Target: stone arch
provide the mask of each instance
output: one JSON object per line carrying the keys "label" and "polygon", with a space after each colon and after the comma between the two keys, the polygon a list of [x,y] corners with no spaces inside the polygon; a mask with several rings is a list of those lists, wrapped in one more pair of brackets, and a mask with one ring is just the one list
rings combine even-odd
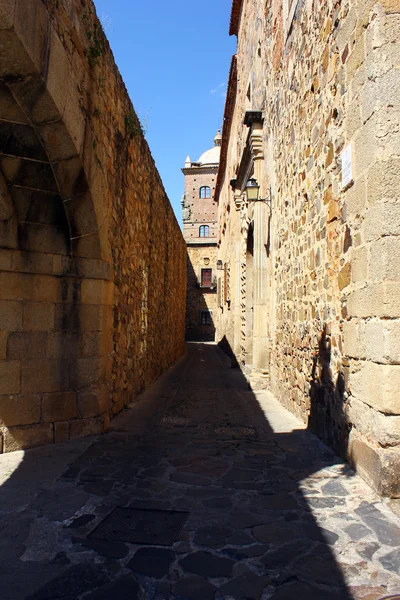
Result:
{"label": "stone arch", "polygon": [[[41,229],[41,237],[49,237],[44,246],[48,253],[52,240],[59,253],[88,258],[102,259],[108,256],[107,240],[100,238],[99,223],[102,219],[100,202],[95,205],[84,167],[91,164],[91,148],[85,147],[85,119],[79,105],[77,85],[73,78],[70,60],[51,23],[51,18],[43,3],[39,0],[32,0],[28,3],[15,0],[0,3],[0,129],[0,169],[6,180],[16,207],[20,238],[27,234],[28,239],[22,240],[30,248],[33,228]],[[68,237],[66,247],[61,240],[60,230]],[[27,216],[34,219],[27,228]],[[44,196],[48,201],[51,194],[51,203],[43,201]],[[45,225],[50,231],[44,236]]]}
{"label": "stone arch", "polygon": [[110,272],[107,228],[98,226],[104,219],[101,193],[94,193],[99,187],[93,168],[94,157],[77,86],[73,78],[69,56],[53,28],[49,11],[41,0],[0,0],[0,235],[0,315],[0,451],[10,451],[103,431],[109,420],[109,394],[106,373],[111,344],[110,334],[112,317],[113,289]]}

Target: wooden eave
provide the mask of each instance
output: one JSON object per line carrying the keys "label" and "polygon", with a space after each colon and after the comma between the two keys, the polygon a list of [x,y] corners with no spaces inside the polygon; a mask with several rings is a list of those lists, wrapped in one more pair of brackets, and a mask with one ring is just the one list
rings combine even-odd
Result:
{"label": "wooden eave", "polygon": [[240,18],[243,4],[243,0],[233,0],[231,12],[229,32],[229,35],[238,35]]}

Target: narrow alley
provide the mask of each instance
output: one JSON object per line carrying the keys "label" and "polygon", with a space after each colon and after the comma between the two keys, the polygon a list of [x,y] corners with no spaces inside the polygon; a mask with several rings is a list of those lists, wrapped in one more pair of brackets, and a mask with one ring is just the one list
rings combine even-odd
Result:
{"label": "narrow alley", "polygon": [[0,597],[4,600],[84,600],[165,599],[215,600],[235,598],[286,600],[298,599],[377,599],[400,590],[400,520],[372,490],[267,392],[250,392],[239,369],[231,369],[228,358],[215,344],[191,343],[184,358],[159,379],[132,408],[113,421],[110,431],[104,435],[0,456],[0,544],[1,560]]}

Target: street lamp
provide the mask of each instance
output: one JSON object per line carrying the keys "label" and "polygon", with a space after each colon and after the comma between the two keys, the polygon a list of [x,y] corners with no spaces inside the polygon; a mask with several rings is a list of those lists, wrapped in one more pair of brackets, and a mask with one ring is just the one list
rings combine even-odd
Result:
{"label": "street lamp", "polygon": [[266,203],[269,207],[269,208],[272,213],[272,199],[271,188],[269,188],[268,197],[263,199],[259,197],[260,186],[255,178],[250,178],[247,183],[245,189],[248,202],[262,202]]}

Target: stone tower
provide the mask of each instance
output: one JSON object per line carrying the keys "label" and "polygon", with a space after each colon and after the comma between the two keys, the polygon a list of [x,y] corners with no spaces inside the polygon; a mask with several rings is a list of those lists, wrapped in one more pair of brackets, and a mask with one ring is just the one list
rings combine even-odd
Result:
{"label": "stone tower", "polygon": [[189,155],[182,170],[185,178],[185,190],[182,200],[183,233],[187,246],[187,266],[188,272],[186,322],[186,339],[191,340],[214,340],[215,330],[213,314],[217,307],[216,263],[217,259],[217,205],[214,199],[216,181],[220,156],[221,140],[221,134],[219,129],[214,139],[214,146],[202,154],[197,162],[191,162]]}

